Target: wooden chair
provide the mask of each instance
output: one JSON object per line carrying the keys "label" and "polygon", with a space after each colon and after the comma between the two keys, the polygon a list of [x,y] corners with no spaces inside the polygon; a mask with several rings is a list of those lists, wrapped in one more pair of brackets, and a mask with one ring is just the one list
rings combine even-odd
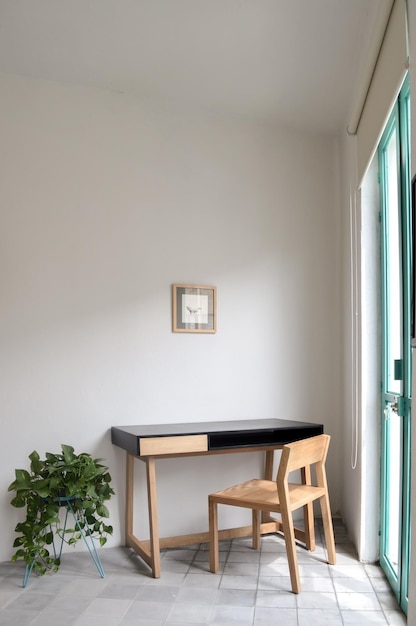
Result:
{"label": "wooden chair", "polygon": [[[305,542],[307,549],[315,550],[313,501],[319,500],[321,509],[325,539],[329,564],[335,564],[336,560],[335,546],[325,467],[325,463],[331,436],[323,434],[318,436],[288,444],[283,447],[276,480],[253,479],[209,495],[209,531],[210,571],[216,573],[219,567],[218,504],[224,504],[252,509],[252,526],[253,548],[258,549],[260,545],[260,514],[278,513],[281,517],[281,525],[285,539],[292,589],[294,593],[300,593],[300,583],[295,540],[295,532],[292,515],[293,511],[303,507],[305,522]],[[301,469],[302,483],[292,483],[288,481],[289,473]],[[316,481],[312,482],[311,466],[314,466]]]}

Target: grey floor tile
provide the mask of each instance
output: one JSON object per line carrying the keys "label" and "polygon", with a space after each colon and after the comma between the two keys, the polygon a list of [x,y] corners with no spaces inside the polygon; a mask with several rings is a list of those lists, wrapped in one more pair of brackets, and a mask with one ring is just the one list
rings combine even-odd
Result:
{"label": "grey floor tile", "polygon": [[[79,616],[86,610],[93,600],[93,598],[88,598],[76,596],[62,595],[56,595],[47,606],[47,609],[53,612],[60,611],[64,615],[68,615],[74,618]],[[45,610],[41,613],[44,614]]]}
{"label": "grey floor tile", "polygon": [[144,618],[137,616],[138,617],[134,620],[124,618],[120,623],[120,626],[130,626],[133,624],[139,626],[164,626],[165,622],[165,619],[155,620]]}
{"label": "grey floor tile", "polygon": [[185,578],[183,584],[184,587],[188,586],[193,587],[202,587],[213,588],[217,589],[219,587],[222,577],[221,575],[209,573],[209,575],[200,573],[188,573]]}
{"label": "grey floor tile", "polygon": [[284,576],[260,576],[258,582],[258,590],[275,591],[280,591],[291,592],[291,583],[290,579],[288,575]]}
{"label": "grey floor tile", "polygon": [[379,626],[389,624],[384,614],[381,610],[379,611],[362,611],[362,612],[351,610],[341,610],[344,626]]}
{"label": "grey floor tile", "polygon": [[165,624],[170,624],[172,623],[184,625],[190,623],[206,624],[209,623],[209,619],[211,612],[211,606],[207,605],[193,604],[180,604],[176,603],[172,607]]}
{"label": "grey floor tile", "polygon": [[106,580],[106,586],[104,589],[108,586],[116,584],[119,585],[125,585],[127,586],[132,585],[138,589],[142,586],[148,584],[150,580],[154,580],[150,576],[141,574],[143,573],[126,571],[122,570],[124,571],[114,573],[109,576]]}
{"label": "grey floor tile", "polygon": [[62,588],[60,593],[63,595],[69,595],[75,597],[80,597],[95,598],[105,589],[108,583],[107,579],[96,578],[84,580],[78,576],[75,576],[70,578]]}
{"label": "grey floor tile", "polygon": [[318,563],[328,564],[326,551],[320,549],[315,550],[311,552],[304,550],[298,552],[297,554],[298,564],[304,564]]}
{"label": "grey floor tile", "polygon": [[289,576],[289,569],[287,561],[282,559],[274,560],[273,562],[260,565],[260,577],[283,576]]}
{"label": "grey floor tile", "polygon": [[27,592],[21,594],[17,597],[8,605],[7,609],[12,610],[18,610],[41,611],[54,599],[53,595],[46,594],[42,594],[31,592]]}
{"label": "grey floor tile", "polygon": [[255,601],[256,607],[267,607],[288,608],[292,609],[296,608],[296,595],[291,592],[282,592],[263,590],[258,590]]}
{"label": "grey floor tile", "polygon": [[245,606],[251,607],[255,605],[256,601],[256,592],[254,591],[226,589],[220,589],[217,594],[216,600],[216,604],[222,605]]}
{"label": "grey floor tile", "polygon": [[319,609],[325,612],[328,610],[338,609],[337,597],[335,593],[325,592],[310,592],[301,590],[303,591],[297,595],[297,605],[299,609]]}
{"label": "grey floor tile", "polygon": [[260,555],[260,563],[263,564],[267,564],[275,562],[286,562],[287,564],[287,557],[286,552],[268,551],[262,551]]}
{"label": "grey floor tile", "polygon": [[306,577],[314,577],[319,578],[330,577],[332,572],[331,573],[332,566],[331,566],[324,562],[317,562],[311,561],[307,563],[299,563],[299,572],[301,578]]}
{"label": "grey floor tile", "polygon": [[[228,552],[232,546],[233,540],[222,540],[220,541],[219,542],[219,552],[223,551]],[[205,544],[200,544],[199,549],[199,551],[209,551],[209,544],[207,543],[203,543]]]}
{"label": "grey floor tile", "polygon": [[9,561],[7,562],[0,562],[0,577],[11,576],[15,576],[23,578],[24,568],[22,561],[13,562]]}
{"label": "grey floor tile", "polygon": [[118,617],[103,615],[100,616],[99,619],[94,619],[89,615],[85,615],[80,617],[74,622],[72,626],[90,626],[94,625],[99,621],[99,626],[120,626],[120,620]]}
{"label": "grey floor tile", "polygon": [[254,608],[250,607],[230,606],[218,605],[213,608],[211,618],[209,622],[211,624],[233,626],[231,625],[246,626],[250,626],[253,624],[254,612]]}
{"label": "grey floor tile", "polygon": [[249,550],[249,551],[253,550],[252,543],[252,539],[249,537],[245,538],[240,538],[234,539],[231,541],[231,545],[230,549],[233,551],[235,550],[238,551],[244,551]]}
{"label": "grey floor tile", "polygon": [[234,576],[254,576],[258,577],[260,567],[259,563],[247,562],[233,562],[227,561],[227,562],[224,568],[224,574]]}
{"label": "grey floor tile", "polygon": [[151,619],[144,617],[140,615],[136,615],[133,619],[130,615],[122,619],[119,623],[120,626],[130,626],[134,625],[141,626],[164,626],[166,622],[166,618],[155,619]]}
{"label": "grey floor tile", "polygon": [[301,588],[302,592],[335,592],[335,587],[334,580],[330,577],[321,578],[317,577],[301,577]]}
{"label": "grey floor tile", "polygon": [[382,577],[370,577],[369,580],[371,583],[374,590],[378,593],[383,592],[387,592],[391,591],[391,588],[386,578],[384,576]]}
{"label": "grey floor tile", "polygon": [[31,626],[73,626],[79,616],[76,613],[75,615],[55,608],[48,608],[43,611],[39,615],[35,620],[31,622]]}
{"label": "grey floor tile", "polygon": [[350,564],[356,564],[357,562],[357,558],[354,552],[337,552],[336,559],[337,563],[335,564],[343,566]]}
{"label": "grey floor tile", "polygon": [[180,586],[169,586],[161,584],[160,586],[149,586],[149,585],[140,587],[136,595],[136,601],[144,601],[168,603],[170,604],[176,601],[179,592],[181,588]]}
{"label": "grey floor tile", "polygon": [[260,607],[255,607],[254,626],[276,626],[279,624],[286,626],[298,626],[297,610],[288,608]]}
{"label": "grey floor tile", "polygon": [[178,586],[182,585],[186,577],[186,573],[180,572],[172,572],[162,571],[161,577],[158,579],[153,578],[149,576],[146,583],[148,585],[161,586],[159,585],[174,586]]}
{"label": "grey floor tile", "polygon": [[396,611],[399,609],[398,605],[397,600],[392,590],[388,590],[377,593],[377,597],[380,603],[381,607],[385,612],[387,610]]}
{"label": "grey floor tile", "polygon": [[384,610],[388,622],[390,626],[404,626],[408,623],[405,616],[401,610]]}
{"label": "grey floor tile", "polygon": [[[192,564],[190,565],[187,573],[190,574],[194,573],[195,574],[212,574],[209,569],[209,562],[201,560],[194,560]],[[218,574],[223,572],[225,563],[224,562],[220,563]]]}
{"label": "grey floor tile", "polygon": [[248,564],[249,563],[253,563],[258,564],[260,561],[261,551],[254,551],[250,552],[244,551],[231,551],[228,556],[227,560],[227,564],[241,562]]}
{"label": "grey floor tile", "polygon": [[[193,563],[200,562],[209,563],[209,561],[210,555],[208,550],[201,550],[196,553]],[[224,563],[228,558],[229,554],[228,550],[227,552],[220,551],[219,554],[219,563]]]}
{"label": "grey floor tile", "polygon": [[123,567],[123,571],[125,571],[127,566],[130,570],[133,571],[139,572],[144,575],[151,576],[151,571],[149,566],[141,560],[139,556],[135,553],[132,553],[127,563],[126,567]]}
{"label": "grey floor tile", "polygon": [[338,602],[341,610],[368,611],[380,611],[381,609],[380,603],[375,593],[366,593],[349,592],[347,593],[341,592],[337,594]]}
{"label": "grey floor tile", "polygon": [[91,620],[94,619],[99,620],[103,616],[121,620],[126,613],[132,603],[131,600],[107,598],[94,598],[86,609],[85,609],[80,617],[90,616]]}
{"label": "grey floor tile", "polygon": [[298,626],[343,626],[344,622],[341,613],[338,608],[322,610],[324,609],[298,609]]}
{"label": "grey floor tile", "polygon": [[164,559],[161,564],[163,575],[170,572],[177,573],[186,573],[190,570],[191,562],[183,561],[177,561],[172,558],[168,559]]}
{"label": "grey floor tile", "polygon": [[127,599],[133,600],[136,596],[138,592],[144,585],[135,584],[129,578],[128,582],[113,581],[109,581],[103,589],[103,590],[98,593],[97,597],[100,598]]}
{"label": "grey floor tile", "polygon": [[186,549],[172,549],[165,551],[162,557],[163,561],[171,559],[182,562],[190,562],[196,557],[197,550],[193,549],[194,550]]}
{"label": "grey floor tile", "polygon": [[28,591],[35,593],[46,593],[56,595],[62,593],[67,585],[73,581],[73,575],[69,576],[64,576],[59,573],[45,575],[40,577],[36,576],[31,576],[26,588],[22,589],[25,593]]}
{"label": "grey floor tile", "polygon": [[141,623],[141,621],[154,621],[152,622],[163,624],[170,612],[172,605],[168,603],[164,603],[148,601],[133,601],[123,617],[122,623]]}
{"label": "grey floor tile", "polygon": [[263,538],[261,544],[261,555],[268,552],[277,554],[281,553],[282,554],[286,554],[286,550],[285,545],[283,540],[269,540]]}
{"label": "grey floor tile", "polygon": [[334,583],[335,590],[338,592],[342,592],[346,593],[351,592],[374,592],[373,586],[368,578],[355,578],[339,577],[333,579]]}
{"label": "grey floor tile", "polygon": [[221,580],[220,584],[220,588],[225,589],[237,589],[254,590],[257,588],[258,576],[242,575],[224,575]]}
{"label": "grey floor tile", "polygon": [[39,617],[39,612],[35,610],[20,610],[22,609],[10,610],[6,609],[0,613],[0,622],[1,626],[26,626],[30,624]]}
{"label": "grey floor tile", "polygon": [[0,588],[2,592],[9,592],[15,594],[16,596],[28,589],[30,587],[23,588],[22,583],[22,577],[18,575],[11,577],[2,577]]}
{"label": "grey floor tile", "polygon": [[0,589],[1,587],[0,596],[0,609],[2,609],[6,607],[15,600],[17,599],[20,594],[20,592],[8,591],[3,590],[2,583],[0,583]]}
{"label": "grey floor tile", "polygon": [[333,578],[342,577],[352,578],[359,579],[367,579],[368,577],[366,570],[364,566],[358,562],[345,565],[337,564],[330,566],[330,573]]}
{"label": "grey floor tile", "polygon": [[218,591],[216,588],[202,587],[193,587],[189,586],[187,587],[183,587],[179,589],[176,600],[177,603],[189,604],[208,605],[212,605],[217,601]]}
{"label": "grey floor tile", "polygon": [[337,565],[328,565],[319,523],[317,527],[317,549],[311,553],[301,547],[297,549],[301,581],[301,594],[292,594],[285,544],[280,536],[270,535],[262,539],[260,551],[252,550],[250,538],[221,542],[219,574],[209,572],[209,553],[207,544],[162,552],[162,577],[154,579],[149,568],[132,550],[125,548],[105,549],[99,552],[107,575],[100,577],[88,553],[68,552],[59,573],[41,577],[31,576],[26,588],[22,587],[24,564],[0,563],[0,626],[51,626],[58,623],[62,626],[130,626],[200,626],[204,624],[252,626],[352,626],[388,624],[392,626],[405,626],[406,620],[379,565],[360,563],[342,525],[338,522],[335,526],[337,557]]}

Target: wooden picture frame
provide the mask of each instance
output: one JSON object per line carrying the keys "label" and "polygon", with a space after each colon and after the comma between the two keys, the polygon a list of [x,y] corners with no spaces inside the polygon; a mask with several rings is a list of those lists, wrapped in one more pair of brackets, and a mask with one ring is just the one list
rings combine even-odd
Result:
{"label": "wooden picture frame", "polygon": [[216,292],[216,287],[212,286],[181,284],[172,284],[172,328],[173,332],[191,333],[215,333],[217,324],[216,315],[216,307],[217,303]]}

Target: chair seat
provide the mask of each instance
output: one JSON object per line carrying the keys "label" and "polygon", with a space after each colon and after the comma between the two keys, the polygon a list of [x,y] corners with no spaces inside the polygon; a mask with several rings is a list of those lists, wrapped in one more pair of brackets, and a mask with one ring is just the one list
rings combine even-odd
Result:
{"label": "chair seat", "polygon": [[[279,513],[281,509],[277,489],[276,481],[265,480],[261,479],[251,479],[251,480],[229,487],[210,495],[210,497],[219,503],[227,504],[231,504],[230,500],[237,506],[264,511],[275,512]],[[294,511],[311,501],[311,497],[318,498],[325,494],[325,488],[316,486],[293,483],[288,483],[290,498],[290,510]]]}

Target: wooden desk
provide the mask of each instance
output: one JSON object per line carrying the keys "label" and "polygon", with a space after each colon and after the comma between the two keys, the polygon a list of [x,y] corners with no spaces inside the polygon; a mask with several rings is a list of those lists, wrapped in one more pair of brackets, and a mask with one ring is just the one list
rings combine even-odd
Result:
{"label": "wooden desk", "polygon": [[[323,433],[323,426],[319,424],[276,419],[261,420],[227,421],[154,425],[113,426],[111,430],[112,443],[126,450],[126,545],[134,549],[150,567],[154,578],[160,578],[160,549],[208,542],[208,532],[163,538],[159,538],[157,504],[155,459],[189,456],[265,451],[265,479],[272,479],[274,451],[281,448],[284,444]],[[139,540],[133,533],[134,463],[134,459],[138,459],[146,463],[147,490],[150,540]],[[251,526],[220,530],[220,540],[251,535]],[[261,532],[276,532],[280,527],[280,523],[269,516],[263,516]],[[297,530],[298,537],[303,541],[309,541],[304,532]]]}

